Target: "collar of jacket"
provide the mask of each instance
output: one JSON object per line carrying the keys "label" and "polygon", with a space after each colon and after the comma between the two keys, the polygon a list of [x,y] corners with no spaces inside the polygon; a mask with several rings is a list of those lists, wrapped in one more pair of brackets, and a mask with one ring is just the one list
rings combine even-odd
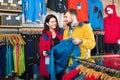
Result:
{"label": "collar of jacket", "polygon": [[69,28],[72,30],[77,26],[81,27],[85,24],[88,24],[90,22],[86,21],[82,21],[84,22],[77,23]]}

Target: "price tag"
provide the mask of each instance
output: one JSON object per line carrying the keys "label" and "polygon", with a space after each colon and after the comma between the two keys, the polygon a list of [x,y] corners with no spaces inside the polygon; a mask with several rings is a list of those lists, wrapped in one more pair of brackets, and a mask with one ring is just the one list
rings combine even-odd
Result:
{"label": "price tag", "polygon": [[45,58],[45,64],[50,64],[50,58],[51,57],[47,56]]}
{"label": "price tag", "polygon": [[20,16],[18,16],[14,18],[17,20],[20,20]]}
{"label": "price tag", "polygon": [[5,18],[7,19],[5,20],[11,20],[11,16],[9,16]]}

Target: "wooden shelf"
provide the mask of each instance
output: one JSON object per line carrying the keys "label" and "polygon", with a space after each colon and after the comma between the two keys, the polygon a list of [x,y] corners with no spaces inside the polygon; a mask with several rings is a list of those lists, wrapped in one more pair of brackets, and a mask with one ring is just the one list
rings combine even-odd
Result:
{"label": "wooden shelf", "polygon": [[45,24],[22,24],[23,28],[41,28],[42,29],[44,25]]}
{"label": "wooden shelf", "polygon": [[0,28],[15,28],[13,29],[18,28],[22,28],[22,26],[18,26],[12,25],[14,26],[10,25],[6,26],[8,25],[0,25]]}
{"label": "wooden shelf", "polygon": [[14,10],[4,9],[0,9],[0,11],[9,12],[22,12],[22,10]]}

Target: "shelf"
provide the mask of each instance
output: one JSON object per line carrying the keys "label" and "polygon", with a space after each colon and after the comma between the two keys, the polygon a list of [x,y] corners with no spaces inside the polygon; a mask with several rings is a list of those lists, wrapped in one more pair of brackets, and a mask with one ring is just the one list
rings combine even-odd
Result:
{"label": "shelf", "polygon": [[4,9],[0,9],[0,11],[9,12],[16,12],[14,13],[18,12],[22,12],[22,10],[14,10]]}
{"label": "shelf", "polygon": [[34,23],[30,24],[22,24],[22,28],[43,28],[44,24],[41,24]]}
{"label": "shelf", "polygon": [[11,28],[22,28],[22,26],[18,26],[12,25],[14,26],[10,25],[6,26],[8,25],[0,25],[0,28],[8,28],[6,29]]}

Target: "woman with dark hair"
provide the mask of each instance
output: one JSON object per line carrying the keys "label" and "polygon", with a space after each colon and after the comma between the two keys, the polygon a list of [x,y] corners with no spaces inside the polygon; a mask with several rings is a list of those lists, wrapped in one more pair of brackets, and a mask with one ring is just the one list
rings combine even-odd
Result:
{"label": "woman with dark hair", "polygon": [[63,39],[63,32],[64,30],[63,29],[59,27],[58,22],[58,21],[55,15],[51,14],[47,16],[44,23],[44,28],[42,32],[42,34],[40,38],[40,43],[39,44],[40,50],[39,48],[40,60],[40,75],[44,76],[44,80],[50,80],[50,76],[46,69],[46,65],[49,64],[48,61],[49,63],[48,56],[47,52],[51,50],[53,46],[57,45],[59,42],[59,41]]}

